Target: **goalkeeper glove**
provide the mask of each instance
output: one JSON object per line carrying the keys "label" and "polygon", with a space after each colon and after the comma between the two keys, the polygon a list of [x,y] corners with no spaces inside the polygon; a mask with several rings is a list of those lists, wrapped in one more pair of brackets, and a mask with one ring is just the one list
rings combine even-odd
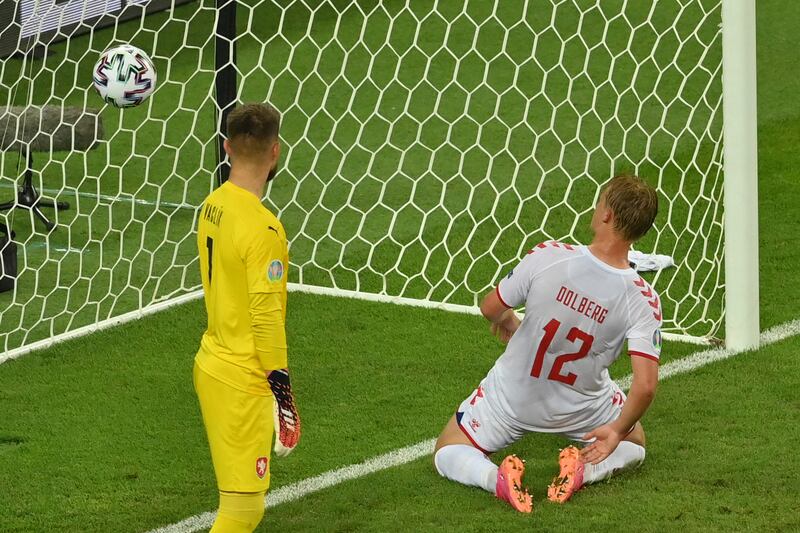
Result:
{"label": "goalkeeper glove", "polygon": [[273,419],[276,436],[274,450],[278,456],[285,457],[292,451],[299,441],[301,430],[301,422],[296,408],[289,377],[288,369],[272,370],[268,375],[267,379],[274,397]]}

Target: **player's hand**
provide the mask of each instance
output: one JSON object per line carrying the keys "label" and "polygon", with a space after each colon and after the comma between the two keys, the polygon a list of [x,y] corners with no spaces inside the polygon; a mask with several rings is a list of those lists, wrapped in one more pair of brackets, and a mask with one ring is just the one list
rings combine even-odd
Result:
{"label": "player's hand", "polygon": [[513,310],[509,309],[497,323],[492,323],[490,327],[491,333],[498,338],[501,342],[505,344],[509,342],[511,338],[518,328],[521,322]]}
{"label": "player's hand", "polygon": [[291,387],[288,369],[270,371],[268,381],[274,396],[273,420],[275,432],[274,452],[281,457],[285,457],[294,449],[300,439],[301,431],[301,424]]}
{"label": "player's hand", "polygon": [[597,464],[607,458],[617,447],[625,435],[620,433],[609,424],[605,424],[582,436],[582,440],[587,440],[596,439],[581,450],[581,459],[585,463]]}

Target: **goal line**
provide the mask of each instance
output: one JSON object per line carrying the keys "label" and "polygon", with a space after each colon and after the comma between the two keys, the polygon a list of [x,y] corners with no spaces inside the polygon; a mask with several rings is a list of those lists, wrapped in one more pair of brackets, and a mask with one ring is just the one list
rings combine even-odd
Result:
{"label": "goal line", "polygon": [[[77,338],[125,324],[170,308],[202,298],[202,288],[180,296],[162,300],[139,309],[50,337],[6,352],[0,356],[0,364],[20,357],[32,352],[50,347],[65,341]],[[288,291],[292,292],[344,298],[439,310],[472,315],[481,315],[478,307],[395,296],[294,283],[288,283]],[[713,342],[707,338],[665,332],[662,337],[666,340],[703,345],[709,345]]]}

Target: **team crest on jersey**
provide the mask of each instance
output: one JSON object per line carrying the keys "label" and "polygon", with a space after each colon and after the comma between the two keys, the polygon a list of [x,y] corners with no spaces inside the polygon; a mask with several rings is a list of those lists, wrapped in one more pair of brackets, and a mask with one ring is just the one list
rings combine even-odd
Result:
{"label": "team crest on jersey", "polygon": [[469,424],[471,428],[475,431],[479,428],[480,428],[481,425],[476,418],[472,418]]}
{"label": "team crest on jersey", "polygon": [[655,349],[660,353],[662,346],[662,335],[659,329],[656,329],[653,334],[652,342]]}
{"label": "team crest on jersey", "polygon": [[257,458],[256,463],[256,472],[259,478],[263,479],[266,474],[268,465],[268,457],[261,456]]}
{"label": "team crest on jersey", "polygon": [[280,260],[273,260],[270,264],[267,270],[267,276],[270,282],[277,282],[281,280],[283,276],[284,267]]}

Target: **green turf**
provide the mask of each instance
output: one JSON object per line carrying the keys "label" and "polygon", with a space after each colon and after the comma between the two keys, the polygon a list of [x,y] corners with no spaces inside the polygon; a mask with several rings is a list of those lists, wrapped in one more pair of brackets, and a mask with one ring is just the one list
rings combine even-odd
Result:
{"label": "green turf", "polygon": [[[9,496],[8,505],[0,506],[0,523],[10,530],[135,531],[159,526],[215,506],[214,480],[202,426],[191,383],[192,359],[204,326],[202,303],[195,303],[31,355],[0,366],[0,439],[10,443],[0,447],[0,491]],[[278,486],[434,436],[461,398],[471,391],[501,351],[481,318],[375,303],[292,294],[288,328],[295,387],[305,426],[303,452],[274,462],[273,478]],[[665,357],[673,360],[695,348],[681,345],[672,347]],[[627,361],[621,361],[615,375],[625,375]]]}
{"label": "green turf", "polygon": [[[531,527],[539,530],[792,531],[800,528],[797,498],[800,463],[794,455],[800,339],[796,338],[663,382],[652,410],[647,414],[648,458],[643,468],[581,493],[567,506],[555,507],[542,502],[543,488],[553,474],[555,453],[562,442],[554,438],[528,437],[513,448],[530,462],[529,482],[538,502],[534,516],[519,517],[488,495],[444,481],[433,473],[428,458],[330,489],[269,511],[259,531],[496,531]],[[203,327],[202,305],[198,301],[121,327],[40,351],[0,367],[0,531],[142,532],[215,508],[216,495],[206,442],[191,384],[191,360]],[[480,318],[366,302],[291,294],[288,327],[291,364],[305,431],[300,448],[287,459],[273,461],[274,488],[435,436],[458,402],[473,388],[501,351]],[[800,40],[793,23],[800,14],[800,6],[761,2],[758,9],[761,308],[763,329],[798,317],[794,294],[800,241],[800,181],[798,78],[794,59]],[[81,254],[88,277],[103,263],[96,304],[106,312],[115,300],[123,311],[138,303],[136,293],[118,299],[107,295],[107,286],[121,288],[126,277],[163,273],[164,259],[149,259],[149,251],[167,226],[165,215],[140,225],[146,240],[127,240],[119,224],[126,220],[146,220],[153,210],[135,211],[126,204],[103,205],[90,200],[73,223],[99,232],[92,245],[110,253]],[[320,199],[317,192],[296,187],[292,161],[304,161],[290,149],[287,172],[271,191],[274,203],[297,194],[292,210]],[[142,295],[144,299],[195,283],[192,237],[184,245],[186,276]],[[97,180],[86,181],[87,190],[134,192],[142,183]],[[346,176],[312,172],[321,159],[307,167],[317,180],[331,180],[332,208]],[[50,236],[57,245],[85,246],[85,230],[76,225],[72,244],[60,230]],[[663,358],[668,361],[682,358],[696,348],[668,342]],[[69,316],[58,290],[45,302],[62,314],[59,325]],[[192,217],[181,215],[170,222],[171,231],[189,231]],[[319,231],[313,226],[297,226],[287,209],[289,234]],[[293,15],[286,32],[304,33],[303,16]],[[25,247],[31,261],[44,261],[46,248]],[[2,317],[2,334],[18,320],[6,310]],[[73,258],[61,262],[64,274],[76,279]],[[630,371],[624,359],[611,370],[616,378]],[[209,182],[204,177],[191,194],[200,194]],[[152,187],[141,190],[141,199],[154,199]],[[168,201],[195,200],[176,192]],[[14,157],[3,155],[4,176]],[[25,315],[24,328],[40,318]],[[393,262],[391,254],[371,259]],[[151,172],[153,183],[166,174]],[[406,182],[387,180],[386,188]],[[321,243],[319,260],[329,252]]]}
{"label": "green turf", "polygon": [[[213,474],[191,380],[192,357],[204,324],[201,304],[197,302],[25,357],[0,368],[0,491],[7,496],[0,512],[4,531],[144,531],[216,507]],[[292,371],[304,425],[302,446],[288,458],[273,461],[273,488],[435,436],[459,401],[468,394],[492,364],[501,349],[479,317],[343,299],[292,294],[288,325]],[[773,461],[792,445],[790,427],[796,406],[792,395],[797,386],[797,361],[793,354],[800,344],[797,339],[662,384],[656,404],[645,420],[650,440],[649,460],[642,470],[584,493],[564,512],[542,504],[534,519],[555,529],[567,519],[578,526],[599,520],[612,523],[632,514],[648,516],[648,522],[727,529],[733,524],[788,526],[796,515],[780,510],[793,503],[799,462],[785,455],[777,471]],[[415,530],[500,530],[509,520],[521,526],[526,522],[488,496],[438,479],[426,460],[337,487],[270,511],[263,530],[334,531],[396,531],[398,520]],[[561,440],[531,436],[512,448],[531,462],[530,483],[539,502]],[[669,343],[664,361],[677,360],[697,348]],[[618,378],[630,371],[624,358],[611,371]],[[766,506],[778,515],[768,517],[752,510]],[[466,510],[454,517],[454,508]]]}
{"label": "green turf", "polygon": [[[564,440],[543,435],[526,437],[508,450],[527,459],[526,480],[534,499],[534,515],[519,515],[478,489],[459,486],[436,476],[429,456],[403,467],[382,472],[269,511],[260,531],[463,531],[474,532],[534,529],[543,531],[794,531],[800,528],[799,505],[796,495],[800,487],[800,461],[787,452],[794,440],[789,434],[800,407],[794,392],[800,384],[798,359],[792,355],[800,346],[796,339],[661,384],[655,405],[645,417],[649,445],[644,467],[583,491],[564,507],[546,502],[546,486],[557,472],[556,459]],[[721,383],[742,378],[741,387],[717,387]],[[775,413],[764,420],[760,413]],[[440,423],[447,417],[447,411],[439,416]],[[453,395],[450,407],[460,398]]]}
{"label": "green turf", "polygon": [[[634,171],[658,184],[663,204],[657,230],[641,246],[674,255],[682,266],[654,280],[665,302],[665,330],[718,335],[722,306],[720,235],[720,42],[716,1],[633,3],[617,18],[622,2],[560,4],[555,13],[512,2],[469,4],[391,1],[329,2],[312,11],[301,2],[251,2],[253,24],[241,8],[238,53],[242,100],[270,100],[284,112],[282,135],[286,148],[281,175],[268,192],[268,204],[278,211],[291,238],[291,281],[470,305],[531,246],[548,238],[585,242],[589,237],[586,227],[600,184],[616,171]],[[100,51],[113,41],[128,41],[152,53],[159,74],[159,90],[141,109],[103,109],[105,139],[94,151],[35,154],[36,182],[74,205],[58,215],[59,229],[45,236],[22,210],[12,220],[24,249],[18,293],[0,295],[0,318],[11,327],[0,330],[0,344],[9,349],[198,287],[192,229],[194,211],[174,204],[198,205],[211,188],[216,149],[214,144],[212,5],[208,0],[53,45],[54,55],[44,60],[6,60],[0,68],[0,102],[100,107],[101,101],[89,88],[92,67]],[[17,154],[0,154],[0,190],[8,193],[21,172]],[[118,202],[98,198],[98,194],[121,198]]]}

